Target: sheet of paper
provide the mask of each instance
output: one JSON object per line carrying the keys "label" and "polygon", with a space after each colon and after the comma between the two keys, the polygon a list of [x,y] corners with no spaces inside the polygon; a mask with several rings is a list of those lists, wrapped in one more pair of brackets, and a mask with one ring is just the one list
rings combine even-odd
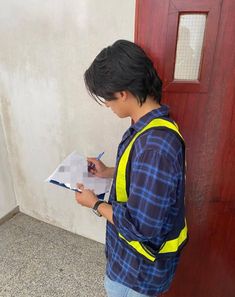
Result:
{"label": "sheet of paper", "polygon": [[63,160],[55,170],[46,180],[46,182],[53,182],[54,181],[72,190],[76,190],[77,188],[76,184],[79,183],[83,184],[88,189],[94,190],[95,194],[98,195],[108,192],[110,188],[112,179],[100,178],[94,176],[88,172],[87,161],[85,157],[80,155],[75,152],[73,152]]}

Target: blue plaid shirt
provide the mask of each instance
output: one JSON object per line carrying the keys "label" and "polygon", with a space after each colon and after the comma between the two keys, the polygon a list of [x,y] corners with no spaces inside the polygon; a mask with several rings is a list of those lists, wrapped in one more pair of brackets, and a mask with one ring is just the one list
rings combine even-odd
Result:
{"label": "blue plaid shirt", "polygon": [[[115,200],[115,174],[109,200],[113,208],[113,217],[114,225],[107,221],[106,236],[106,250],[107,264],[106,271],[109,278],[143,294],[150,296],[155,296],[168,289],[173,278],[179,258],[179,255],[151,262],[135,251],[124,241],[118,237],[118,232],[122,234],[128,241],[138,241],[142,242],[147,241],[156,246],[160,246],[164,240],[165,235],[172,229],[174,221],[178,213],[176,200],[180,199],[184,199],[184,165],[182,145],[180,141],[175,134],[166,130],[160,130],[152,129],[138,137],[134,144],[131,160],[129,197],[127,203],[120,203]],[[162,105],[159,109],[156,109],[143,116],[139,121],[134,124],[126,131],[118,148],[117,159],[117,164],[120,157],[135,133],[139,131],[150,122],[154,118],[161,117],[171,121],[168,115],[170,109],[166,106]]]}

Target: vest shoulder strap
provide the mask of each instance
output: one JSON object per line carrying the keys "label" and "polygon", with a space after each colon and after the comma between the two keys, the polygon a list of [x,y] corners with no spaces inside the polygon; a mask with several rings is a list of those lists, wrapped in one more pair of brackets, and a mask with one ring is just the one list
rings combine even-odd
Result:
{"label": "vest shoulder strap", "polygon": [[147,130],[155,128],[165,128],[169,129],[174,132],[184,141],[183,137],[179,131],[177,124],[161,118],[156,118],[152,120],[151,120],[143,129],[136,133],[130,142],[127,146],[119,160],[118,167],[117,165],[116,186],[116,198],[118,202],[126,202],[128,199],[128,195],[126,190],[127,184],[126,171],[128,162],[132,148],[136,139]]}

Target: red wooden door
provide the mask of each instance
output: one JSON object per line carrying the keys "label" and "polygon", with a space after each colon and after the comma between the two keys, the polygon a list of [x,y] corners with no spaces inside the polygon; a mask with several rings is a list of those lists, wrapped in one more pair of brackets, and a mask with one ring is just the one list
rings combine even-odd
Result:
{"label": "red wooden door", "polygon": [[[172,116],[178,123],[185,138],[187,146],[187,168],[186,203],[190,238],[187,246],[184,251],[171,290],[164,296],[173,297],[235,297],[235,291],[235,100],[234,96],[235,74],[235,1],[231,0],[184,0],[136,0],[136,9],[135,41],[144,48],[153,59],[164,85],[163,103],[170,105]],[[197,79],[188,80],[174,78],[175,62],[176,58],[179,20],[182,15],[192,13],[206,14],[206,19],[202,51],[200,58],[200,66]]]}

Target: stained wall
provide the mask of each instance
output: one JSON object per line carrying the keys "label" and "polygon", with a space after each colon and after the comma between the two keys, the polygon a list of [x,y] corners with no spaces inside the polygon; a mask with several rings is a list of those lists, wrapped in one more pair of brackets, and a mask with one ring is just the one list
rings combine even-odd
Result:
{"label": "stained wall", "polygon": [[[22,212],[73,232],[103,242],[104,238],[105,220],[96,217],[89,209],[83,208],[75,202],[74,194],[43,182],[65,156],[75,150],[84,155],[94,156],[102,151],[106,151],[103,160],[109,165],[113,165],[115,159],[116,149],[122,135],[129,123],[128,119],[119,119],[109,110],[96,104],[88,95],[83,82],[83,73],[101,49],[119,39],[133,40],[134,32],[134,25],[135,1],[115,0],[106,1],[82,0],[59,0],[55,1],[27,0],[21,1],[9,0],[0,2],[1,7],[0,12],[0,107],[3,129],[6,136],[5,150],[9,157],[7,161],[5,157],[0,158],[0,168],[7,168],[6,161],[10,164],[12,175],[9,185],[12,185],[5,195],[10,201],[14,185],[16,200],[14,204],[18,204]],[[1,174],[1,184],[4,179]]]}

